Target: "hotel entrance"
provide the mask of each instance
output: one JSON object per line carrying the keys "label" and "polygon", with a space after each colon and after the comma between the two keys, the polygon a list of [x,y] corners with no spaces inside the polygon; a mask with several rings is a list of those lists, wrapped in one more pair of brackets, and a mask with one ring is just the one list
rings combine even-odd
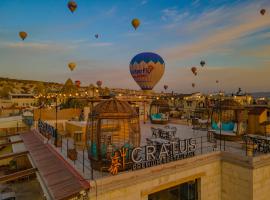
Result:
{"label": "hotel entrance", "polygon": [[198,188],[198,179],[195,179],[197,180],[187,182],[171,188],[154,193],[150,195],[149,194],[148,200],[199,200],[198,193],[199,195]]}

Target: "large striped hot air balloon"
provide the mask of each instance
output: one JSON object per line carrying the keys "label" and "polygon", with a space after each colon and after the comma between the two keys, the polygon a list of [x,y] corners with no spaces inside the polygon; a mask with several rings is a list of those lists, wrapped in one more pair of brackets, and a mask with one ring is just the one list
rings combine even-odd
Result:
{"label": "large striped hot air balloon", "polygon": [[133,58],[130,63],[130,72],[132,76],[142,90],[152,90],[154,87],[159,81],[163,75],[165,70],[165,63],[161,56],[157,54],[149,52],[145,52],[139,54],[134,57]]}

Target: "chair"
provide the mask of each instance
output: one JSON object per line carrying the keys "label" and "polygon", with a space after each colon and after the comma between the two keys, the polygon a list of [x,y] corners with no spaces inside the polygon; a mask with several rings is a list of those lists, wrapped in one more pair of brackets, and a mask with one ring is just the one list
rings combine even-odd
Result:
{"label": "chair", "polygon": [[151,127],[152,135],[152,137],[157,137],[157,129],[153,127]]}
{"label": "chair", "polygon": [[153,142],[148,138],[146,138],[147,145],[153,145]]}

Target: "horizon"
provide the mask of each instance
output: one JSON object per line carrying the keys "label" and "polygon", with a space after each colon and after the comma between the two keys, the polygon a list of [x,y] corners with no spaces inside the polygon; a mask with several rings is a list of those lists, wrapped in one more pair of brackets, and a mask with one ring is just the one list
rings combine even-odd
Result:
{"label": "horizon", "polygon": [[[70,77],[73,81],[81,79],[83,87],[102,79],[104,87],[133,89],[140,90],[129,71],[129,64],[133,56],[141,52],[156,52],[165,60],[165,73],[154,89],[157,92],[163,91],[163,84],[169,85],[168,92],[183,93],[193,93],[197,91],[204,93],[209,93],[221,90],[230,93],[234,92],[240,87],[249,93],[270,91],[270,84],[268,84],[270,70],[269,66],[270,36],[270,2],[266,0],[251,1],[231,0],[211,1],[208,5],[206,0],[190,0],[156,1],[150,0],[102,2],[98,1],[76,0],[79,8],[72,14],[67,7],[67,1],[40,1],[28,0],[24,1],[16,0],[12,1],[2,0],[0,7],[2,23],[0,27],[0,71],[1,77],[30,80],[63,83]],[[141,23],[140,27],[135,31],[131,25],[131,21],[134,17],[140,19]],[[77,67],[72,73],[68,69],[67,64],[72,61],[77,62]],[[18,35],[19,31],[26,31],[29,36],[22,42]],[[191,66],[198,66],[198,76],[193,76],[190,70]],[[261,8],[266,9],[266,14],[262,17],[259,12]],[[201,60],[205,60],[206,64],[203,68],[199,66]],[[192,82],[196,83],[196,88],[191,87]],[[99,34],[99,39],[94,38],[94,34]],[[219,84],[214,83],[219,79]]]}

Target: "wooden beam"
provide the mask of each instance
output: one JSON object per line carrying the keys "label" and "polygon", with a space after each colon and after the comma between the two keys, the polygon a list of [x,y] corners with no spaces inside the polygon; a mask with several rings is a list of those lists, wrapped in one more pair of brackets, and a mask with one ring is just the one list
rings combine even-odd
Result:
{"label": "wooden beam", "polygon": [[9,137],[21,135],[18,133],[15,134],[9,134],[4,136],[0,136],[0,140],[3,139],[9,138]]}
{"label": "wooden beam", "polygon": [[23,151],[21,152],[15,153],[11,153],[3,155],[0,156],[0,160],[1,160],[13,157],[27,154],[30,152],[28,151]]}
{"label": "wooden beam", "polygon": [[0,177],[0,183],[3,183],[9,181],[16,180],[20,178],[34,174],[37,170],[36,168],[31,168],[29,169],[23,170],[21,171],[6,175]]}
{"label": "wooden beam", "polygon": [[14,144],[20,143],[24,142],[21,140],[17,140],[19,141],[15,141],[6,143],[0,144],[0,148],[3,147]]}

